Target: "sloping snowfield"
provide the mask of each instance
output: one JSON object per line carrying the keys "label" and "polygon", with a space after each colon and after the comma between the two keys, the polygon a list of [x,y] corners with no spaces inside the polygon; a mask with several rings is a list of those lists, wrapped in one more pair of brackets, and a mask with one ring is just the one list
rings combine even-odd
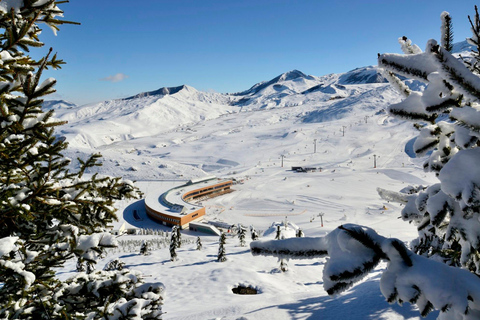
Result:
{"label": "sloping snowfield", "polygon": [[[203,201],[207,209],[206,219],[242,225],[266,232],[264,237],[274,238],[272,224],[288,222],[290,234],[298,227],[309,237],[322,236],[345,222],[369,226],[382,235],[408,242],[417,236],[415,227],[399,220],[401,206],[383,201],[376,192],[377,187],[398,191],[409,185],[429,184],[435,181],[435,177],[422,171],[422,159],[415,158],[409,147],[417,132],[410,125],[385,115],[384,108],[400,99],[388,84],[381,83],[373,66],[347,74],[319,77],[307,76],[298,71],[292,71],[237,95],[227,95],[199,92],[187,85],[171,95],[153,95],[78,107],[57,109],[57,117],[70,121],[59,132],[71,143],[67,156],[73,158],[94,152],[102,152],[105,165],[97,170],[101,173],[136,180],[139,188],[146,193],[167,190],[189,179],[210,175],[242,181],[233,186],[234,193]],[[171,262],[168,245],[162,244],[165,237],[159,234],[122,236],[117,239],[123,243],[98,264],[98,270],[113,258],[120,258],[128,267],[143,271],[151,282],[165,283],[164,319],[421,319],[418,313],[409,303],[403,306],[389,305],[380,293],[379,286],[380,270],[375,270],[361,283],[345,293],[335,297],[328,296],[322,286],[323,259],[288,261],[288,272],[280,272],[278,259],[251,256],[248,247],[241,247],[238,238],[230,234],[227,240],[227,262],[216,262],[219,243],[217,237],[186,230],[181,232],[186,243],[177,251],[179,260]],[[171,230],[150,220],[145,213],[142,200],[118,202],[119,226],[125,221],[131,226],[165,232]],[[150,255],[139,255],[140,241],[146,239],[158,241]],[[231,290],[239,284],[259,290],[257,295],[236,295]],[[315,167],[315,172],[304,173],[291,171],[292,166]],[[75,260],[59,273],[63,278],[74,272]],[[196,237],[201,237],[203,248],[196,251]],[[133,219],[133,210],[137,210],[142,220]]]}

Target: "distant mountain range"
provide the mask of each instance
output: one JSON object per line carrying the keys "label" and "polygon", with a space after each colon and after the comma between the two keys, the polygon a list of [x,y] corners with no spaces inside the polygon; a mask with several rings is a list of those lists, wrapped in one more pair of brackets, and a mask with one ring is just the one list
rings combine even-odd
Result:
{"label": "distant mountain range", "polygon": [[[387,82],[375,65],[366,67],[358,68],[343,74],[333,74],[321,77],[307,75],[298,70],[294,70],[286,72],[268,81],[263,81],[252,86],[251,88],[241,92],[229,94],[219,94],[225,96],[230,97],[231,105],[242,106],[250,104],[259,96],[267,96],[272,99],[290,95],[301,94],[305,95],[317,91],[321,91],[325,93],[333,93],[332,89],[325,89],[333,80],[341,84],[354,84],[383,83]],[[143,92],[137,94],[126,98],[116,100],[124,101],[140,99],[151,97],[159,98],[170,95],[174,95],[182,91],[198,91],[190,86],[184,85],[173,87],[163,87],[153,91]],[[47,100],[44,104],[45,108],[50,109],[70,108],[79,107],[73,103],[62,100]],[[108,103],[106,101],[101,103]]]}

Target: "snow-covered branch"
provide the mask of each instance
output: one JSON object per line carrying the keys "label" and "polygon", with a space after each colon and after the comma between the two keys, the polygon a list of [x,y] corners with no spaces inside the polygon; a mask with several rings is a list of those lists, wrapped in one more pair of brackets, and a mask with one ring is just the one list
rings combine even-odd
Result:
{"label": "snow-covered branch", "polygon": [[334,230],[324,237],[318,238],[297,238],[269,241],[255,241],[251,243],[251,254],[293,259],[316,258],[328,256],[323,272],[324,289],[331,295],[345,291],[363,278],[383,260],[387,262],[387,267],[384,271],[380,283],[380,290],[389,303],[397,302],[401,304],[406,301],[417,305],[423,317],[434,309],[440,310],[442,316],[452,319],[477,319],[480,315],[480,279],[468,271],[448,266],[442,263],[418,255],[407,249],[401,241],[381,236],[371,229],[366,227],[350,224],[346,224]]}

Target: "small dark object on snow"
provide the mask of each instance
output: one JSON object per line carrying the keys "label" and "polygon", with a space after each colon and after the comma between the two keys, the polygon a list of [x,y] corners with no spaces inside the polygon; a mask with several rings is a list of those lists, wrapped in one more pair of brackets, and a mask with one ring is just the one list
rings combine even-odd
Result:
{"label": "small dark object on snow", "polygon": [[240,285],[239,286],[232,289],[232,291],[234,294],[247,295],[257,294],[258,293],[257,289],[251,287],[247,287]]}

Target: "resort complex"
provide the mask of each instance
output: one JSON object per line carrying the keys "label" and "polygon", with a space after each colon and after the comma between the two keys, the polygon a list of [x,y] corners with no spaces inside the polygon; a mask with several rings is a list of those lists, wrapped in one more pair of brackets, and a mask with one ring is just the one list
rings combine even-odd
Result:
{"label": "resort complex", "polygon": [[231,186],[234,181],[226,179],[219,179],[213,176],[203,178],[190,180],[185,184],[172,188],[162,193],[151,193],[146,196],[145,201],[145,206],[148,216],[157,221],[168,226],[179,226],[183,229],[188,228],[190,222],[202,219],[206,212],[205,207],[199,204],[199,200],[213,197],[227,193],[232,192]]}

